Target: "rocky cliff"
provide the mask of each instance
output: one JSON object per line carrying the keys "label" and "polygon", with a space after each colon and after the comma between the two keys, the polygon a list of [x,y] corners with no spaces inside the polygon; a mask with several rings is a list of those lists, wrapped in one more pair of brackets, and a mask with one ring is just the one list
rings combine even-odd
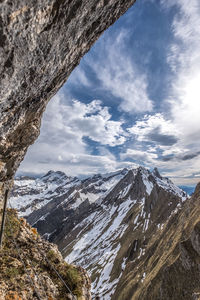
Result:
{"label": "rocky cliff", "polygon": [[[25,219],[18,219],[16,212],[13,210],[9,210],[7,214],[7,219],[4,238],[3,247],[0,251],[0,299],[5,300],[10,300],[14,299],[21,300],[31,300],[35,299],[46,300],[56,299],[61,300],[69,300],[73,299],[86,300],[91,300],[90,287],[90,280],[85,270],[81,268],[66,263],[55,245],[49,243],[41,239],[36,229],[31,227],[27,224]],[[67,289],[56,273],[57,271],[67,285]]]}
{"label": "rocky cliff", "polygon": [[117,20],[136,0],[89,0],[85,1],[79,0],[20,0],[16,1],[2,0],[0,4],[0,189],[2,194],[5,188],[10,185],[14,174],[25,154],[29,145],[33,143],[39,134],[40,123],[42,114],[49,100],[57,91],[67,79],[69,75],[79,62],[82,56],[86,53],[101,34],[107,28]]}

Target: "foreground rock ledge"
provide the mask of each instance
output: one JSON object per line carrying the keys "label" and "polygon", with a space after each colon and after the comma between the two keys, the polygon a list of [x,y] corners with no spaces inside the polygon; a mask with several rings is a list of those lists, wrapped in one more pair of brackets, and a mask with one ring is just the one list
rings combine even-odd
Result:
{"label": "foreground rock ledge", "polygon": [[20,0],[14,1],[6,0],[2,0],[0,4],[0,169],[1,195],[6,186],[8,186],[25,154],[29,145],[33,143],[39,134],[40,123],[42,114],[50,98],[54,95],[67,79],[71,72],[78,64],[82,56],[87,52],[103,31],[116,21],[136,0],[37,0]]}
{"label": "foreground rock ledge", "polygon": [[91,285],[90,280],[86,272],[83,268],[67,264],[63,259],[56,245],[44,241],[38,234],[36,229],[31,227],[23,218],[19,219],[15,210],[10,209],[7,214],[7,219],[4,237],[3,246],[0,250],[0,299],[8,300],[15,299],[31,300],[38,299],[36,293],[39,295],[41,300],[51,300],[55,299],[62,300],[72,300],[72,296],[52,268],[52,265],[62,277],[77,300],[91,300],[91,295],[90,291]]}

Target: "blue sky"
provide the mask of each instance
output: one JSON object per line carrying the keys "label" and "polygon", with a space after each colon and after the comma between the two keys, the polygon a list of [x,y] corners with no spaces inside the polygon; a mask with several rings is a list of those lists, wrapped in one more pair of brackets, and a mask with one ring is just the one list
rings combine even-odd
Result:
{"label": "blue sky", "polygon": [[40,136],[34,145],[30,148],[17,174],[41,174],[51,169],[64,171],[70,175],[82,176],[98,173],[113,171],[120,168],[142,165],[148,168],[158,167],[162,174],[171,178],[178,184],[190,185],[194,184],[200,180],[200,141],[199,137],[200,125],[200,6],[199,0],[180,0],[174,1],[168,0],[138,0],[135,5],[101,36],[92,48],[83,58],[80,64],[73,72],[66,83],[49,103],[43,118]]}

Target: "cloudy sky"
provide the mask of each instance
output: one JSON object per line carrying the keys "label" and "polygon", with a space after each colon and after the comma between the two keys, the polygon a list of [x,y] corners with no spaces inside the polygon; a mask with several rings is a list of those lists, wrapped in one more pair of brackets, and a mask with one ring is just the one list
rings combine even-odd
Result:
{"label": "cloudy sky", "polygon": [[43,117],[41,134],[36,143],[29,150],[17,174],[42,174],[51,169],[64,171],[70,175],[83,176],[91,174],[111,171],[125,167],[141,165],[151,168],[158,167],[162,174],[171,178],[178,184],[192,185],[200,180],[200,39],[200,0],[138,0],[136,4],[110,28],[106,31],[81,61],[80,65],[73,72],[65,85],[50,102]]}

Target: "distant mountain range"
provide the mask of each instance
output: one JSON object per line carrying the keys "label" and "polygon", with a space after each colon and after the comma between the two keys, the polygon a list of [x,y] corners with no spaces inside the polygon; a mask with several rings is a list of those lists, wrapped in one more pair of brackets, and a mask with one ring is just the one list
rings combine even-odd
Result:
{"label": "distant mountain range", "polygon": [[[98,174],[83,180],[73,177],[69,177],[62,172],[49,171],[46,175],[40,178],[21,177],[16,179],[11,199],[12,205],[17,208],[21,216],[26,217],[29,223],[38,229],[41,235],[48,240],[57,244],[67,262],[80,265],[88,271],[92,280],[92,294],[106,300],[113,299],[123,300],[136,299],[176,299],[174,298],[151,298],[150,294],[138,297],[138,293],[142,293],[142,288],[152,275],[155,280],[159,274],[162,264],[158,263],[163,251],[168,250],[173,242],[168,236],[169,232],[187,199],[187,193],[176,186],[168,179],[162,177],[156,168],[151,172],[142,167],[130,170],[125,169],[105,174]],[[162,240],[165,231],[167,245],[163,246]]]}
{"label": "distant mountain range", "polygon": [[187,194],[191,196],[193,194],[195,190],[195,186],[179,186],[180,189],[184,190]]}

